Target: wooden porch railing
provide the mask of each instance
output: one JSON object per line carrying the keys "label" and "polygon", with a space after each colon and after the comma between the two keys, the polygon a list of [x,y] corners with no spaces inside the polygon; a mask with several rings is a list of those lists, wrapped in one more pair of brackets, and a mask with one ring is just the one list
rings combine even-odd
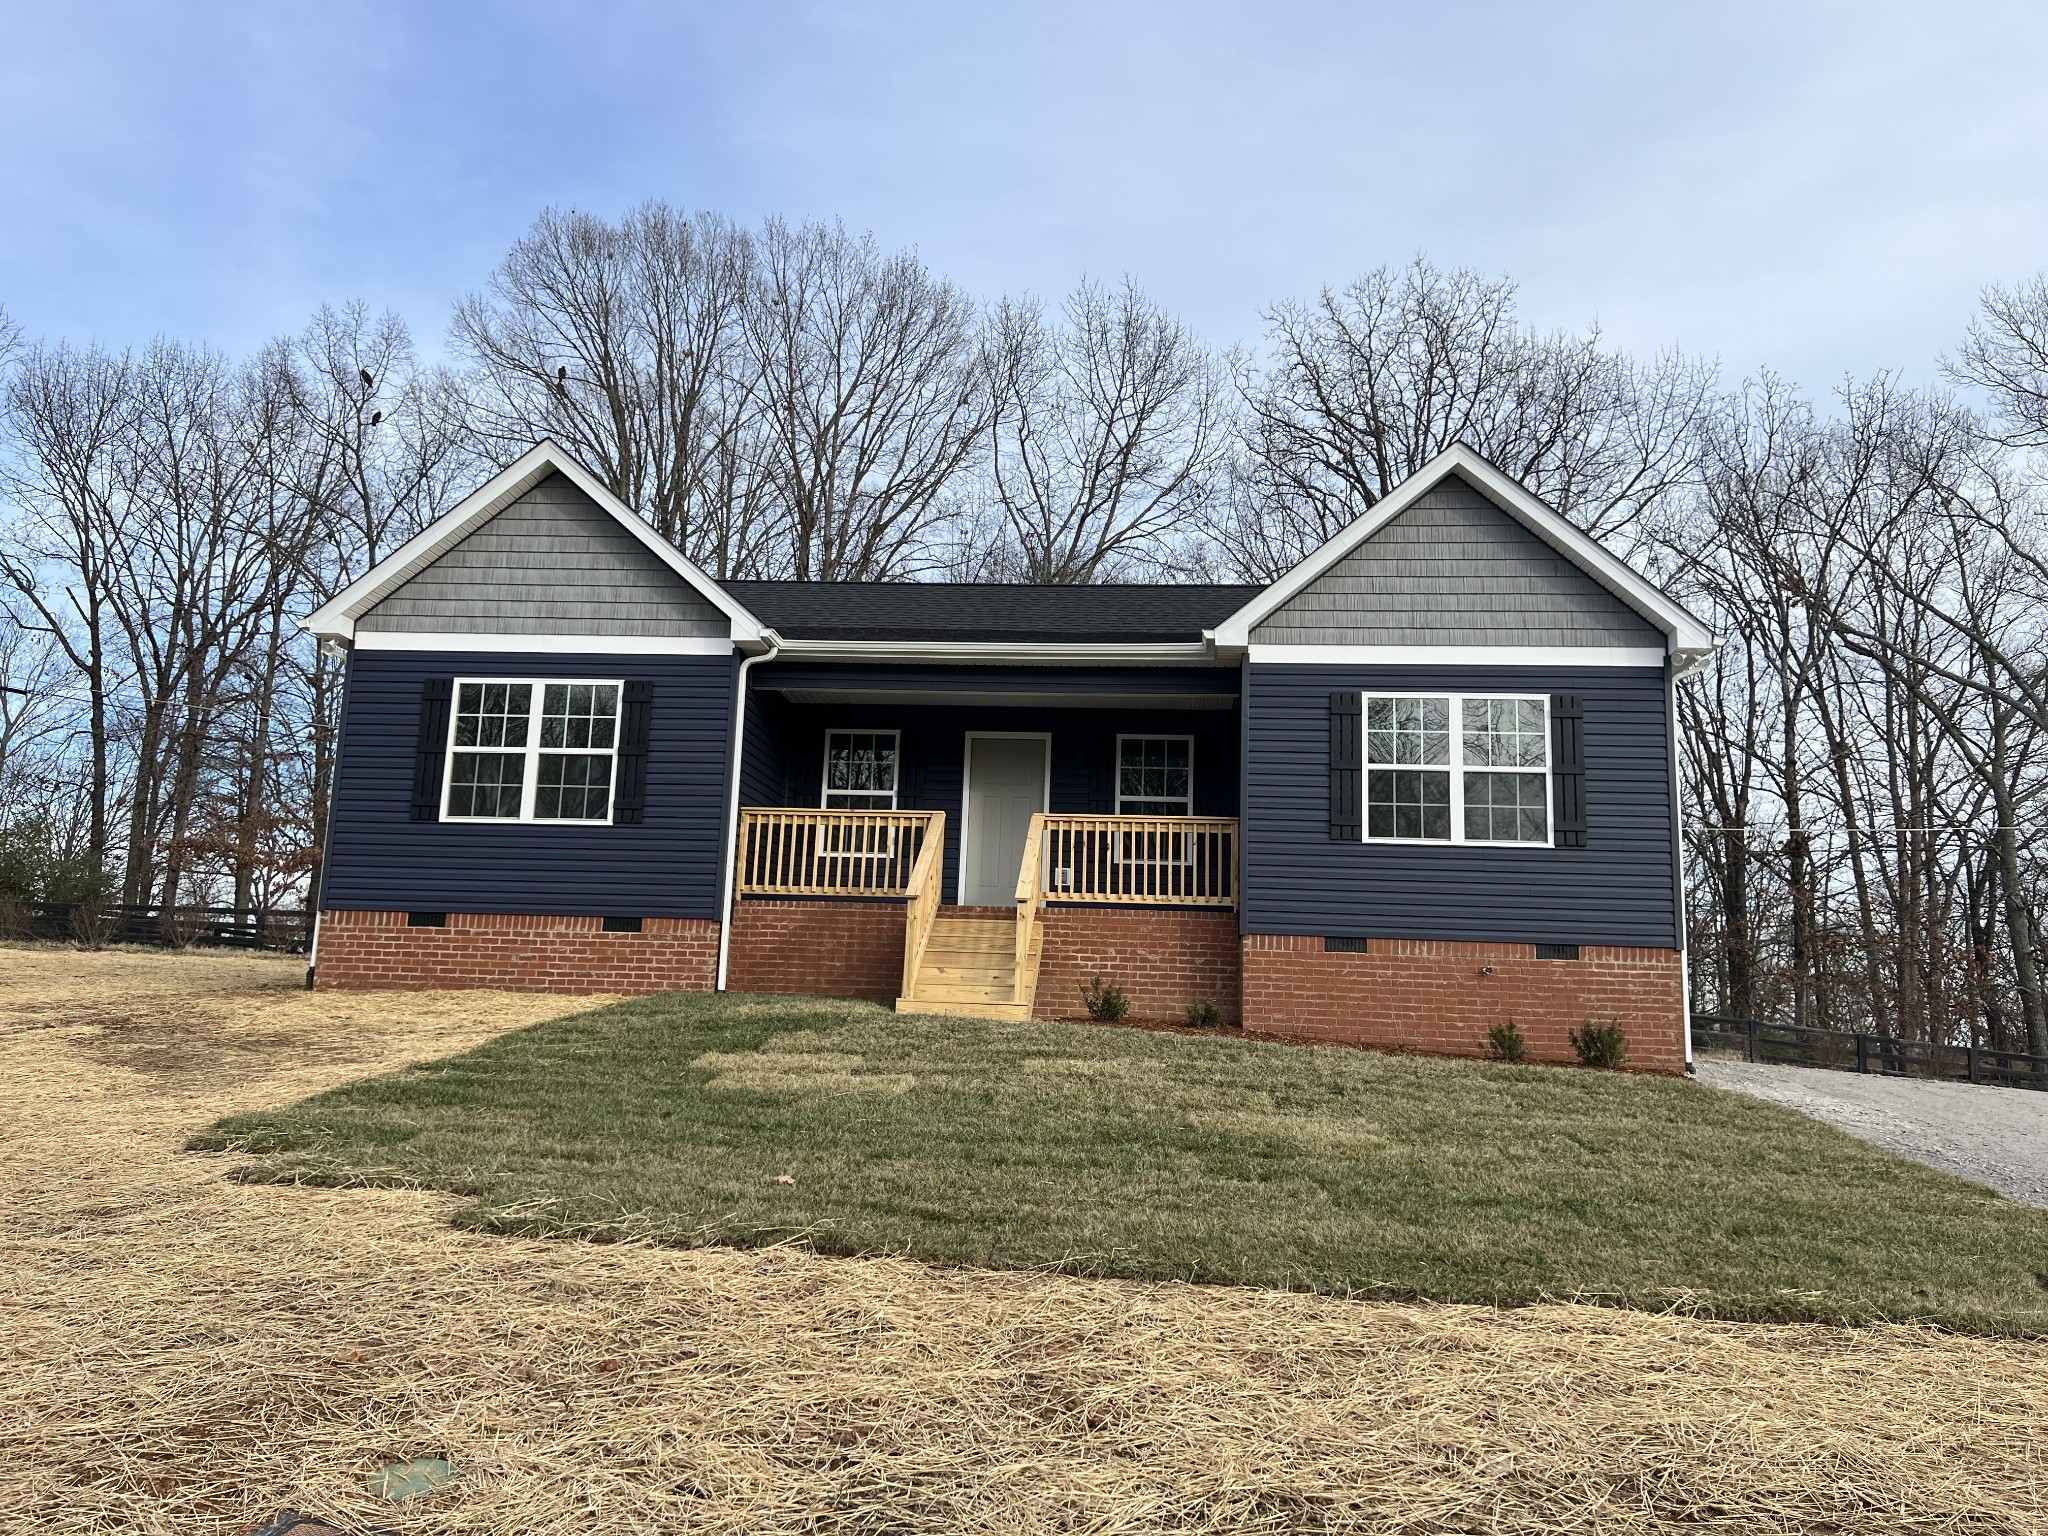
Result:
{"label": "wooden porch railing", "polygon": [[1236,907],[1238,886],[1238,824],[1235,818],[1046,815],[1035,818],[1024,865],[1038,864],[1040,892],[1044,900],[1116,904]]}
{"label": "wooden porch railing", "polygon": [[[741,810],[739,891],[743,896],[909,896],[918,869],[937,870],[940,861],[923,857],[928,846],[944,836],[942,811],[878,812],[756,807]],[[936,891],[937,876],[928,872],[924,879]]]}
{"label": "wooden porch railing", "polygon": [[913,997],[922,958],[941,904],[943,881],[945,817],[943,812],[933,812],[907,879],[906,890],[909,898],[906,914],[903,979],[900,997]]}
{"label": "wooden porch railing", "polygon": [[1038,912],[1041,905],[1041,856],[1045,839],[1046,814],[1039,813],[1032,816],[1023,854],[1015,893],[1017,916],[1015,943],[1015,961],[1019,997],[1026,996],[1024,984],[1036,934]]}

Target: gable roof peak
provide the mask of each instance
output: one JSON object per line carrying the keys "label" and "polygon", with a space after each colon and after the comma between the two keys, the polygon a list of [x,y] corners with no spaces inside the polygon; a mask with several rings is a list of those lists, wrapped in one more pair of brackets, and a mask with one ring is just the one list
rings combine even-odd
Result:
{"label": "gable roof peak", "polygon": [[733,643],[752,648],[762,642],[762,626],[745,607],[620,499],[558,442],[547,436],[301,621],[299,626],[324,640],[352,642],[357,619],[551,475],[561,474],[679,578],[729,619]]}
{"label": "gable roof peak", "polygon": [[1459,439],[1420,466],[1365,512],[1282,575],[1211,633],[1218,647],[1248,647],[1252,631],[1270,615],[1388,525],[1444,480],[1454,474],[1602,585],[1666,635],[1666,649],[1682,671],[1710,654],[1715,643],[1711,630],[1690,611],[1465,442]]}

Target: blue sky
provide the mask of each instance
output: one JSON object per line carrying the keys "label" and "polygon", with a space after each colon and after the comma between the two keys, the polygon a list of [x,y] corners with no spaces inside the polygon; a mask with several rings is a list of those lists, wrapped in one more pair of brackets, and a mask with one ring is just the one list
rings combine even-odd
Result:
{"label": "blue sky", "polygon": [[1597,317],[1613,339],[1641,350],[1671,344],[1719,358],[1731,377],[1766,363],[1813,387],[1887,366],[1921,379],[1965,324],[1979,288],[2048,266],[2048,5],[1779,3],[1089,4],[467,3],[0,3],[0,302],[34,334],[130,343],[161,331],[240,350],[301,322],[318,302],[356,297],[400,311],[437,348],[451,300],[480,284],[507,243],[550,202],[614,214],[649,195],[737,215],[838,216],[923,256],[976,293],[1061,292],[1080,274],[1130,275],[1218,342],[1256,339],[1264,305],[1420,252],[1518,278],[1529,320],[1571,326]]}

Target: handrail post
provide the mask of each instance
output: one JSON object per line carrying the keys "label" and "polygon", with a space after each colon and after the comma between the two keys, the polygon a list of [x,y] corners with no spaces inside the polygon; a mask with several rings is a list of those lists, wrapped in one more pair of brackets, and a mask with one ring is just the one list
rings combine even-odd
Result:
{"label": "handrail post", "polygon": [[1017,919],[1015,946],[1016,986],[1021,997],[1038,910],[1042,900],[1043,845],[1046,835],[1046,813],[1034,813],[1030,821],[1016,889]]}

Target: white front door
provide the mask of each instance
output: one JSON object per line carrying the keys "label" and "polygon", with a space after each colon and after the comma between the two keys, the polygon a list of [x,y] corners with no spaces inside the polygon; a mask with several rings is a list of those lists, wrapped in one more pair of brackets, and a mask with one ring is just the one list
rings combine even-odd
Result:
{"label": "white front door", "polygon": [[1032,815],[1045,811],[1049,742],[1044,738],[968,736],[965,833],[959,900],[964,905],[992,906],[1012,904]]}

